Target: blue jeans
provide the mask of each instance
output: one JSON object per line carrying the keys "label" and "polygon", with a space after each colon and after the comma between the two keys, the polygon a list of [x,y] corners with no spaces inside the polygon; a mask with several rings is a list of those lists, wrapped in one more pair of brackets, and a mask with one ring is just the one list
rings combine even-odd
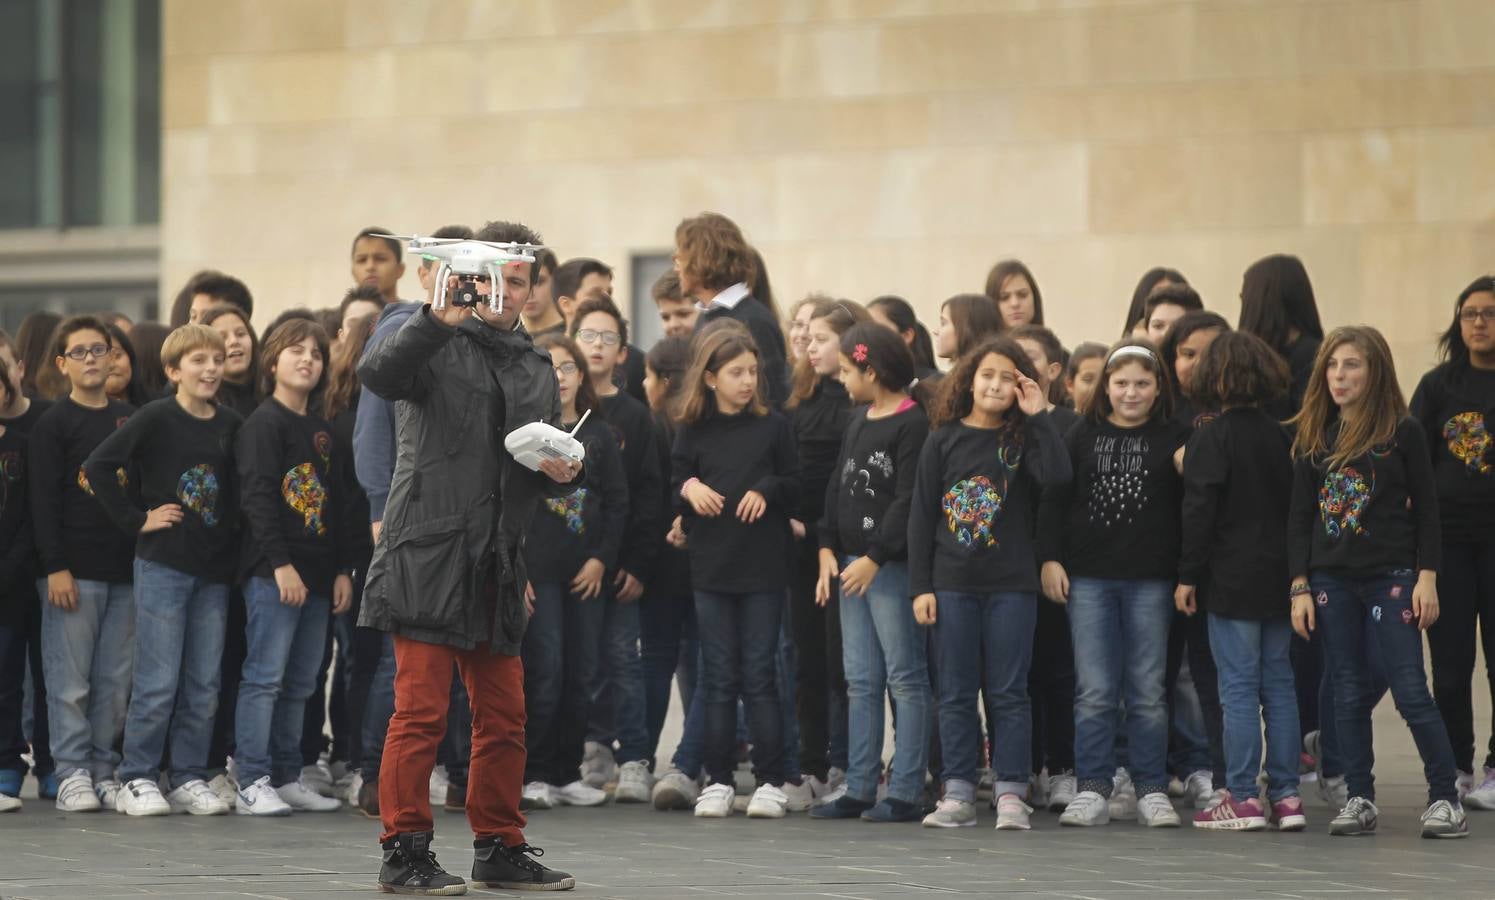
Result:
{"label": "blue jeans", "polygon": [[[671,764],[690,778],[698,778],[703,765],[705,746],[705,692],[698,687],[691,692],[690,700],[685,700],[685,713],[680,740],[672,757]],[[695,668],[699,672],[704,666],[698,642],[692,642],[696,656]]]}
{"label": "blue jeans", "polygon": [[1374,800],[1374,791],[1371,713],[1379,696],[1372,661],[1379,659],[1399,713],[1410,729],[1423,764],[1430,803],[1440,800],[1457,802],[1455,760],[1444,721],[1429,691],[1422,657],[1423,635],[1412,612],[1411,597],[1418,576],[1412,570],[1400,570],[1372,577],[1346,578],[1315,571],[1309,577],[1315,595],[1319,634],[1323,634],[1326,662],[1332,669],[1339,741],[1349,796]]}
{"label": "blue jeans", "polygon": [[47,706],[52,754],[57,774],[64,777],[77,770],[87,771],[95,781],[112,779],[121,757],[114,751],[124,727],[136,650],[136,611],[131,585],[83,580],[76,581],[79,595],[76,610],[64,611],[47,602],[47,584],[43,578],[37,585],[42,605],[43,676],[48,689]]}
{"label": "blue jeans", "polygon": [[639,648],[640,630],[640,602],[622,603],[608,591],[605,602],[598,657],[600,662],[592,682],[589,721],[587,739],[611,747],[616,739],[618,745],[616,759],[618,763],[651,760],[653,746],[650,741],[646,718],[643,666]]}
{"label": "blue jeans", "polygon": [[[927,629],[915,621],[908,591],[907,563],[899,561],[882,565],[864,597],[841,596],[839,604],[844,669],[848,686],[849,745],[848,796],[866,802],[874,802],[882,765],[885,695],[891,693],[897,716],[894,755],[888,797],[912,803],[922,800],[932,721],[932,704],[926,653]],[[842,560],[843,568],[857,558],[849,555]]]}
{"label": "blue jeans", "polygon": [[995,777],[994,794],[1014,793],[1025,796],[1029,786],[1031,755],[1031,704],[1027,688],[1036,618],[1036,594],[1021,592],[996,592],[984,594],[938,591],[934,633],[940,659],[938,668],[939,724],[946,798],[973,800],[978,777],[982,733],[978,714],[977,692],[983,692],[999,738],[992,747],[992,765]]}
{"label": "blue jeans", "polygon": [[[695,662],[698,652],[695,639],[693,595],[659,589],[647,592],[640,602],[640,639],[646,725],[651,758],[658,750],[658,744],[670,703],[672,685],[678,675],[682,702],[688,710],[691,703]],[[691,665],[683,665],[688,656]]]}
{"label": "blue jeans", "polygon": [[[803,772],[800,757],[801,733],[797,711],[798,681],[798,662],[786,603],[782,624],[776,667],[779,703],[782,714],[782,734],[784,742],[784,755],[783,770],[787,777],[797,777]],[[738,742],[742,742],[748,737],[745,728],[745,708],[739,706]]]}
{"label": "blue jeans", "polygon": [[1299,726],[1295,683],[1290,659],[1291,627],[1289,619],[1249,620],[1227,618],[1208,613],[1209,638],[1216,664],[1223,717],[1223,738],[1227,768],[1226,785],[1238,803],[1257,796],[1257,774],[1262,768],[1262,725],[1265,721],[1268,794],[1273,803],[1299,793]]}
{"label": "blue jeans", "polygon": [[578,779],[587,732],[590,689],[598,664],[597,649],[604,623],[604,600],[601,596],[582,601],[561,583],[535,583],[534,611],[524,637],[522,652],[527,721],[526,732],[527,755],[525,781],[564,785]]}
{"label": "blue jeans", "polygon": [[272,578],[252,577],[243,586],[247,617],[246,654],[235,709],[236,760],[240,783],[247,785],[268,774],[276,787],[297,781],[302,765],[301,740],[306,704],[315,689],[331,607],[327,596],[309,595],[301,607],[288,606],[280,601],[280,590]]}
{"label": "blue jeans", "polygon": [[382,650],[370,686],[362,724],[362,761],[354,761],[360,764],[360,771],[365,783],[374,783],[378,782],[387,728],[394,711],[394,683],[396,668],[393,645],[393,635],[385,632],[382,636]]}
{"label": "blue jeans", "polygon": [[1168,718],[1164,687],[1169,629],[1173,613],[1173,585],[1166,580],[1072,577],[1068,605],[1076,668],[1076,773],[1082,788],[1109,796],[1117,763],[1118,709],[1124,699],[1128,767],[1139,796],[1167,790]]}
{"label": "blue jeans", "polygon": [[752,742],[753,765],[759,784],[781,785],[785,779],[784,711],[778,683],[776,657],[780,644],[785,599],[783,591],[743,594],[727,594],[698,590],[694,593],[703,659],[702,678],[704,694],[705,768],[712,783],[733,785],[736,756],[737,699],[740,695],[745,703]]}
{"label": "blue jeans", "polygon": [[169,785],[172,790],[190,781],[204,779],[208,768],[208,752],[217,701],[221,671],[220,660],[225,640],[229,585],[212,582],[139,557],[134,562],[136,619],[136,656],[124,737],[124,753],[118,776],[123,783],[140,778],[156,780],[169,733],[171,767]]}

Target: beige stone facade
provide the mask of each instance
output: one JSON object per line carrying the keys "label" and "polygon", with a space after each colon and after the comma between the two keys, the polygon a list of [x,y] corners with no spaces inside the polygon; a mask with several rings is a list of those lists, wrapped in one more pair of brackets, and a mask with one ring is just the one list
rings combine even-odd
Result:
{"label": "beige stone facade", "polygon": [[1242,270],[1259,255],[1292,251],[1306,261],[1328,324],[1368,321],[1388,331],[1407,385],[1427,366],[1458,290],[1495,263],[1495,2],[1484,0],[569,0],[167,0],[165,7],[162,283],[167,300],[189,272],[210,265],[241,275],[265,309],[334,303],[346,286],[348,239],[365,224],[426,231],[453,221],[513,218],[535,225],[562,256],[593,255],[617,264],[625,294],[632,255],[668,251],[677,220],[706,208],[733,216],[764,253],[781,301],[816,289],[862,300],[887,291],[907,295],[931,320],[944,296],[981,288],[988,266],[1005,255],[1022,257],[1038,275],[1050,323],[1068,343],[1115,338],[1136,277],[1157,263],[1182,269],[1212,307],[1234,317]]}

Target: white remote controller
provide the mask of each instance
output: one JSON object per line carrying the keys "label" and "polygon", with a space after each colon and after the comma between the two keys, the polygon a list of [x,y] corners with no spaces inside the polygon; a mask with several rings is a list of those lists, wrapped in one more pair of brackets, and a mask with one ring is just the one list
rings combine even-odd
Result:
{"label": "white remote controller", "polygon": [[592,411],[587,410],[569,433],[543,422],[535,422],[521,427],[510,433],[504,440],[505,448],[516,461],[533,471],[538,471],[543,461],[552,460],[581,463],[585,456],[585,448],[575,435]]}

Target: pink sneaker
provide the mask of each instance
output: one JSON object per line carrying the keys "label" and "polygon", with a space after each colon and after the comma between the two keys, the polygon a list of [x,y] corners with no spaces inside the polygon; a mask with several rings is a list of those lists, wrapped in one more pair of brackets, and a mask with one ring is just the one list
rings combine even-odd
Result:
{"label": "pink sneaker", "polygon": [[1240,803],[1231,798],[1227,798],[1214,807],[1198,812],[1193,819],[1194,828],[1217,830],[1258,831],[1267,828],[1267,820],[1258,800],[1254,797]]}
{"label": "pink sneaker", "polygon": [[1274,804],[1272,811],[1272,818],[1279,831],[1288,832],[1303,831],[1306,827],[1307,822],[1300,796],[1290,796]]}

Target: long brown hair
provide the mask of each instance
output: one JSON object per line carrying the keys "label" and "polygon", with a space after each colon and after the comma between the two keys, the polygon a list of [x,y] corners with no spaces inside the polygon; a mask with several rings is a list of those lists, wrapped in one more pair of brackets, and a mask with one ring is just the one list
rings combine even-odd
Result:
{"label": "long brown hair", "polygon": [[[955,367],[941,381],[939,394],[929,410],[930,428],[938,428],[959,420],[970,414],[974,404],[973,384],[975,376],[986,356],[994,354],[1007,358],[1022,375],[1036,382],[1038,374],[1029,357],[1016,341],[1007,336],[995,336],[988,339],[960,357]],[[1026,417],[1015,398],[1013,404],[1003,415],[1004,424],[1015,426],[1022,424]]]}
{"label": "long brown hair", "polygon": [[595,415],[601,415],[601,405],[587,369],[586,357],[572,338],[556,333],[549,333],[534,339],[534,347],[548,352],[553,349],[559,349],[569,355],[572,361],[578,368],[580,380],[575,399],[575,410],[578,416],[589,410]]}
{"label": "long brown hair", "polygon": [[[714,393],[706,384],[704,375],[718,373],[723,366],[745,353],[752,354],[761,364],[761,355],[755,341],[744,327],[724,327],[697,335],[694,342],[691,364],[687,372],[677,421],[683,424],[697,424],[717,410]],[[762,376],[761,371],[757,388],[747,410],[754,415],[767,415],[768,409],[762,398]]]}
{"label": "long brown hair", "polygon": [[[1301,410],[1289,423],[1297,428],[1292,450],[1295,457],[1324,460],[1330,468],[1338,468],[1391,441],[1399,424],[1408,414],[1408,408],[1397,380],[1392,353],[1383,335],[1375,327],[1361,325],[1336,328],[1324,340],[1317,353]],[[1342,420],[1343,425],[1331,447],[1328,435],[1329,426],[1339,413],[1328,388],[1327,369],[1333,353],[1344,345],[1351,345],[1363,354],[1367,375],[1365,391],[1354,416]]]}
{"label": "long brown hair", "polygon": [[951,327],[956,330],[957,338],[956,359],[963,358],[989,338],[1005,331],[1005,325],[995,301],[983,294],[958,294],[947,299],[942,305]]}
{"label": "long brown hair", "polygon": [[309,319],[291,318],[275,327],[268,335],[260,351],[260,396],[269,397],[274,393],[276,385],[275,367],[283,351],[310,338],[314,340],[324,362],[323,368],[316,385],[312,389],[312,394],[324,387],[327,382],[331,365],[329,358],[329,341],[326,331],[318,322]]}
{"label": "long brown hair", "polygon": [[1099,423],[1107,419],[1115,410],[1108,393],[1109,378],[1122,366],[1134,362],[1139,364],[1154,377],[1158,384],[1158,392],[1149,416],[1149,421],[1160,421],[1172,415],[1173,399],[1171,383],[1157,351],[1149,341],[1128,338],[1120,341],[1110,349],[1103,365],[1101,376],[1084,410],[1078,411],[1093,422]]}
{"label": "long brown hair", "polygon": [[329,363],[330,374],[324,399],[324,417],[330,421],[352,405],[354,397],[360,386],[357,375],[357,366],[376,325],[375,315],[364,315],[348,320],[340,342],[336,345]]}
{"label": "long brown hair", "polygon": [[[843,335],[854,325],[870,321],[869,315],[861,305],[853,301],[821,298],[814,301],[810,321],[823,319],[838,338]],[[794,409],[814,395],[821,377],[815,370],[806,353],[795,365],[790,395],[785,404],[786,409]]]}

